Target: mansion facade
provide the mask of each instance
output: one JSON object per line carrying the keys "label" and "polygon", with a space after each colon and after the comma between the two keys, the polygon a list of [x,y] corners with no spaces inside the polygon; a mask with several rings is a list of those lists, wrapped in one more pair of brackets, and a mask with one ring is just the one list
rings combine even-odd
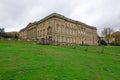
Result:
{"label": "mansion facade", "polygon": [[19,34],[21,39],[33,41],[36,41],[37,43],[49,45],[97,45],[98,40],[97,35],[97,29],[95,27],[87,25],[87,24],[77,21],[70,19],[62,15],[56,13],[52,13],[54,14],[51,14],[39,21],[33,23],[29,23],[25,28],[20,30]]}

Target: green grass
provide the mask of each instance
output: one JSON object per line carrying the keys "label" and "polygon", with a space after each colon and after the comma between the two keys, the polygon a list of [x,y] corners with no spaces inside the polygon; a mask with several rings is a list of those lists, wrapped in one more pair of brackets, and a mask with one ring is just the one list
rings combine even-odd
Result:
{"label": "green grass", "polygon": [[120,56],[117,54],[120,54],[120,46],[108,46],[104,47],[104,52],[102,53],[97,52],[101,49],[101,47],[95,46],[90,46],[88,47],[88,51],[85,51],[83,50],[85,46],[78,46],[74,49],[71,48],[73,47],[68,47],[52,46],[48,46],[38,45],[32,44],[28,42],[18,41],[8,41],[4,40],[6,41],[0,41],[0,80],[120,80]]}
{"label": "green grass", "polygon": [[[88,52],[94,52],[106,54],[115,55],[120,55],[120,46],[78,46],[74,48],[76,49],[85,51],[87,49]],[[71,48],[73,47],[68,47]],[[102,51],[104,52],[101,52]]]}

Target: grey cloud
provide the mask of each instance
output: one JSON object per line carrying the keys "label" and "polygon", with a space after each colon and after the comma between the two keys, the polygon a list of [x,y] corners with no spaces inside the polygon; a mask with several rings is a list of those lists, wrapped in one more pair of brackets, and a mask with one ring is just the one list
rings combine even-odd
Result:
{"label": "grey cloud", "polygon": [[6,31],[18,31],[22,28],[26,26],[29,22],[32,22],[37,21],[50,14],[51,13],[56,12],[66,16],[67,17],[71,18],[75,20],[78,20],[87,24],[94,26],[98,28],[98,32],[100,35],[101,30],[105,27],[114,27],[115,29],[115,30],[119,28],[120,22],[120,9],[119,11],[120,4],[119,6],[120,1],[118,0],[70,0],[72,1],[68,0],[32,0],[0,0],[0,25],[4,27],[5,27]]}

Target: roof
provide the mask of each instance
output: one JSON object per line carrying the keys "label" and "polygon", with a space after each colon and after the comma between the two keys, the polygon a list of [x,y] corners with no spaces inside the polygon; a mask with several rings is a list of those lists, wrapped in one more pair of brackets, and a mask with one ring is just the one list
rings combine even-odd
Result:
{"label": "roof", "polygon": [[25,30],[26,29],[24,28],[19,31],[21,32]]}
{"label": "roof", "polygon": [[40,20],[36,22],[30,23],[28,24],[26,28],[32,26],[32,25],[36,25],[45,21],[53,17],[57,17],[65,20],[69,22],[73,22],[71,23],[82,25],[89,28],[96,29],[96,27],[88,25],[79,21],[73,20],[62,15],[57,13],[53,13]]}

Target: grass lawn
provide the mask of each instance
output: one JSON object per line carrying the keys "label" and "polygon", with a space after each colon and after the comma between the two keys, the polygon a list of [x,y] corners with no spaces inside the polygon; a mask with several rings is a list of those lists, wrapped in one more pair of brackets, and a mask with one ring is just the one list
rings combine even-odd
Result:
{"label": "grass lawn", "polygon": [[[87,46],[78,46],[74,49],[71,47],[50,46],[37,45],[26,42],[20,41],[0,41],[0,80],[120,80],[120,46],[107,46],[103,47],[93,46],[88,46],[88,50],[86,51],[82,50]],[[104,52],[102,53],[97,52],[102,49],[103,48],[104,48]]]}

